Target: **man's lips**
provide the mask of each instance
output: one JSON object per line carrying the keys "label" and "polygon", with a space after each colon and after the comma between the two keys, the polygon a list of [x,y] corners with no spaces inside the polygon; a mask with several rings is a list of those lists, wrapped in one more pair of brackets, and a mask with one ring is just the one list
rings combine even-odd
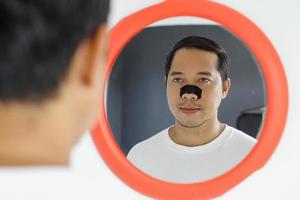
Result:
{"label": "man's lips", "polygon": [[180,109],[183,113],[188,114],[193,114],[199,111],[200,109],[201,108],[191,107],[180,107]]}

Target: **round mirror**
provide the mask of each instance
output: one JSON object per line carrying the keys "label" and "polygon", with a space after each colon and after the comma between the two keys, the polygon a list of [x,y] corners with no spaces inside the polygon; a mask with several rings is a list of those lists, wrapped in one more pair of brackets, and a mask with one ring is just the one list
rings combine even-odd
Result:
{"label": "round mirror", "polygon": [[[129,42],[119,55],[113,66],[108,83],[106,105],[108,119],[113,134],[123,152],[134,165],[149,175],[161,180],[177,183],[191,183],[209,180],[230,170],[246,157],[255,144],[260,132],[264,113],[266,106],[266,93],[263,78],[255,58],[245,44],[234,35],[218,24],[198,18],[175,17],[150,25],[133,38]],[[190,84],[202,89],[202,97],[196,100],[180,97],[180,88]],[[173,57],[168,61],[173,48],[176,44],[180,44]],[[226,88],[226,79],[231,82],[230,88]],[[228,64],[224,61],[222,56],[227,56]],[[166,78],[166,70],[169,66],[168,78]],[[224,55],[219,52],[218,48],[224,50]],[[229,77],[222,77],[226,71]],[[225,89],[227,96],[221,96]],[[216,46],[210,43],[215,42]]]}
{"label": "round mirror", "polygon": [[[281,136],[286,120],[288,104],[287,83],[283,67],[275,50],[264,34],[248,19],[239,13],[223,5],[208,1],[196,1],[192,0],[187,2],[177,1],[166,1],[143,10],[125,18],[111,31],[111,42],[105,85],[99,113],[99,119],[93,131],[93,138],[96,145],[103,158],[116,175],[130,186],[146,195],[156,198],[188,199],[211,198],[218,196],[232,188],[266,163],[277,145]],[[170,102],[168,98],[168,81],[165,89],[163,60],[174,44],[188,35],[195,35],[195,32],[185,32],[193,30],[201,36],[205,36],[214,41],[228,52],[230,67],[235,65],[237,69],[230,69],[230,78],[232,78],[231,90],[220,91],[222,103],[219,109],[219,119],[234,128],[242,130],[251,138],[258,138],[256,143],[249,154],[244,154],[234,164],[215,175],[193,180],[182,181],[166,179],[148,172],[133,162],[128,161],[126,154],[135,144],[148,138],[175,122],[173,113],[168,110]],[[215,24],[196,26],[192,25],[177,27],[148,26],[155,22],[172,17],[191,16],[208,19],[219,23],[222,27]],[[205,98],[208,92],[204,87],[194,84],[189,77],[189,84],[185,84],[174,93],[183,98]],[[252,127],[257,127],[254,131],[244,127],[249,125],[249,118],[256,114],[260,115]],[[165,35],[166,40],[158,40],[162,34],[167,34],[173,28],[177,29],[180,35]],[[138,52],[139,56],[126,60],[127,55],[124,55],[127,50]],[[157,33],[156,43],[150,43],[142,38],[152,37]],[[140,126],[142,119],[138,119],[141,115],[147,119],[145,127]],[[171,132],[170,138],[176,146],[178,141]],[[236,104],[233,110],[227,108],[233,100]],[[132,114],[129,120],[125,119],[124,111]],[[145,61],[151,62],[154,66],[144,67]],[[218,38],[217,34],[209,35],[213,29],[217,33],[223,35]],[[142,54],[152,48],[153,55]],[[132,99],[142,100],[128,105]],[[218,169],[223,164],[216,166],[211,166],[207,169],[213,168]],[[143,103],[147,98],[152,106]],[[134,57],[134,53],[127,52],[128,56]],[[234,52],[235,46],[240,48],[238,52]],[[140,133],[139,130],[147,130],[147,133]],[[246,62],[253,67],[245,67]],[[156,124],[153,119],[160,119]],[[150,158],[155,164],[155,158]],[[220,129],[221,133],[227,128]],[[188,66],[194,66],[195,62]],[[247,100],[252,97],[253,101]],[[243,104],[246,100],[249,103]],[[161,52],[156,52],[157,48]],[[186,160],[182,160],[183,165]],[[136,132],[132,127],[136,128]],[[223,161],[227,159],[223,157]]]}

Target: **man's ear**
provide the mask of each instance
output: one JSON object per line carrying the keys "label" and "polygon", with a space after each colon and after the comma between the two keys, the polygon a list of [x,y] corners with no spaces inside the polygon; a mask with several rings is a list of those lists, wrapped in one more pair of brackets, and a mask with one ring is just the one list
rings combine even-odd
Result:
{"label": "man's ear", "polygon": [[223,83],[222,94],[222,99],[225,99],[228,93],[231,86],[231,80],[229,78]]}
{"label": "man's ear", "polygon": [[98,84],[103,75],[104,67],[106,61],[107,41],[106,43],[107,37],[107,30],[105,25],[101,25],[93,35],[82,42],[76,50],[72,59],[70,63],[70,77],[72,80],[79,81],[80,84],[85,87],[88,87],[95,83]]}

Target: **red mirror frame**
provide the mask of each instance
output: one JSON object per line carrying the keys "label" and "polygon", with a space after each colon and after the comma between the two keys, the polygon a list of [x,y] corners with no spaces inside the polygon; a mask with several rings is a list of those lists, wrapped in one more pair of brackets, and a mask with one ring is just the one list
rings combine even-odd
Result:
{"label": "red mirror frame", "polygon": [[[284,68],[276,51],[271,43],[262,31],[252,22],[246,17],[233,9],[221,4],[209,1],[189,0],[184,1],[178,0],[168,0],[141,10],[125,18],[121,21],[111,30],[110,37],[110,45],[108,57],[108,64],[105,70],[105,78],[103,83],[101,103],[97,122],[92,131],[92,136],[95,144],[99,152],[106,163],[115,174],[125,183],[137,191],[151,197],[161,199],[204,199],[213,198],[221,195],[239,183],[254,172],[264,166],[274,151],[281,138],[287,118],[288,108],[288,89],[287,80],[285,75]],[[208,181],[191,184],[175,184],[162,181],[151,177],[141,171],[135,167],[128,161],[118,145],[110,128],[105,109],[105,88],[114,63],[121,51],[132,38],[146,27],[151,24],[160,20],[180,16],[188,16],[204,18],[217,22],[225,28],[233,33],[245,43],[255,56],[261,68],[265,82],[267,91],[267,108],[265,116],[264,125],[258,141],[256,145],[245,159],[231,170],[224,174]]]}

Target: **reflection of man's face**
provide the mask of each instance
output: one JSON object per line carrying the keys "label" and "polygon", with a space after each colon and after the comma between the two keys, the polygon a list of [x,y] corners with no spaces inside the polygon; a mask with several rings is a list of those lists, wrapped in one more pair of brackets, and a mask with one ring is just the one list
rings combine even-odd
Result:
{"label": "reflection of man's face", "polygon": [[[219,106],[222,98],[226,96],[228,87],[223,87],[221,76],[217,69],[218,61],[218,56],[214,53],[194,48],[182,48],[177,50],[174,56],[170,69],[167,81],[167,97],[169,106],[171,111],[178,123],[185,127],[197,127],[210,120],[216,120]],[[200,99],[188,98],[180,98],[180,89],[185,85],[194,85],[200,87],[202,90],[202,96]]]}

